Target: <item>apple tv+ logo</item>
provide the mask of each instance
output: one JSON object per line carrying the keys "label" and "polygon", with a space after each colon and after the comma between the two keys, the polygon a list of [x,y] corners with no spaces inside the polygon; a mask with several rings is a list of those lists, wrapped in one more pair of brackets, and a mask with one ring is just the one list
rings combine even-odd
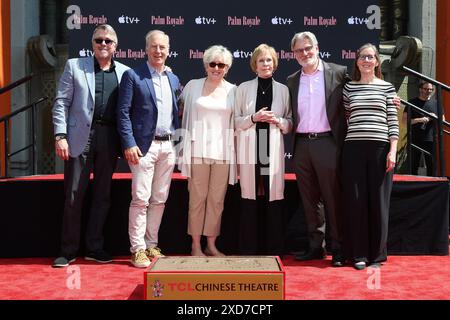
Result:
{"label": "apple tv+ logo", "polygon": [[140,19],[137,17],[132,17],[126,16],[122,14],[119,18],[118,16],[118,22],[121,24],[135,24],[139,23]]}
{"label": "apple tv+ logo", "polygon": [[351,16],[351,17],[348,18],[347,23],[351,25],[355,24],[358,25],[367,24],[368,20],[368,18],[360,18]]}
{"label": "apple tv+ logo", "polygon": [[84,49],[79,50],[79,56],[82,57],[90,57],[94,55],[93,51],[92,51],[88,49],[82,48]]}
{"label": "apple tv+ logo", "polygon": [[285,18],[274,16],[276,17],[271,18],[271,23],[274,25],[285,25],[289,24],[289,25],[294,22],[291,18]]}
{"label": "apple tv+ logo", "polygon": [[233,52],[233,57],[238,59],[241,58],[248,58],[252,56],[252,52],[248,51],[243,51],[238,49]]}
{"label": "apple tv+ logo", "polygon": [[198,25],[205,25],[214,24],[218,21],[213,17],[211,18],[198,16],[198,17],[195,18],[195,23]]}

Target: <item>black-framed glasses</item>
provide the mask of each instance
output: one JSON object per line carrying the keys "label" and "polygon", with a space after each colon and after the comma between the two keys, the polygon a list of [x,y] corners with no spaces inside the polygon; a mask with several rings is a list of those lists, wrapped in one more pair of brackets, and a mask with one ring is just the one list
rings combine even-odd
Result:
{"label": "black-framed glasses", "polygon": [[215,68],[216,66],[220,69],[224,69],[227,65],[223,63],[220,63],[210,62],[209,65],[211,68]]}
{"label": "black-framed glasses", "polygon": [[420,89],[424,90],[425,91],[431,92],[435,90],[432,88],[427,88],[421,87]]}
{"label": "black-framed glasses", "polygon": [[359,59],[363,61],[367,59],[369,61],[371,61],[375,59],[376,57],[373,55],[367,54],[369,55],[359,55],[358,58]]}
{"label": "black-framed glasses", "polygon": [[114,43],[114,41],[110,39],[107,39],[97,38],[93,40],[95,41],[94,42],[97,44],[102,44],[103,42],[107,45],[109,45],[113,43]]}
{"label": "black-framed glasses", "polygon": [[301,48],[295,49],[292,51],[296,54],[299,54],[304,52],[306,54],[310,52],[311,52],[311,50],[315,47],[311,45],[312,46],[306,46],[305,48]]}

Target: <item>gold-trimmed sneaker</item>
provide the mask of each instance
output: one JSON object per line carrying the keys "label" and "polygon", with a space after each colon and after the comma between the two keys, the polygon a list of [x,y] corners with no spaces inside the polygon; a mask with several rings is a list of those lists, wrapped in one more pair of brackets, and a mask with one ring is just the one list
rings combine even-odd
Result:
{"label": "gold-trimmed sneaker", "polygon": [[161,249],[157,247],[150,247],[152,248],[147,248],[145,251],[146,256],[151,260],[156,257],[163,257],[165,256],[161,253]]}
{"label": "gold-trimmed sneaker", "polygon": [[145,268],[149,266],[150,265],[150,261],[147,256],[146,253],[143,249],[142,249],[132,254],[131,261],[132,265],[138,268]]}

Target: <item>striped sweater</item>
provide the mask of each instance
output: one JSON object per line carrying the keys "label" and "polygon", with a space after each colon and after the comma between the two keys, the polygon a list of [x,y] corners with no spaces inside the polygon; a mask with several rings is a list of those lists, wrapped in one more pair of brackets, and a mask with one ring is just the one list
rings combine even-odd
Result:
{"label": "striped sweater", "polygon": [[345,141],[356,140],[373,140],[389,142],[391,138],[398,138],[399,134],[399,126],[397,112],[393,99],[396,95],[395,89],[390,83],[372,84],[363,84],[351,82],[344,85],[343,94],[343,99],[346,117],[348,122],[348,130]]}

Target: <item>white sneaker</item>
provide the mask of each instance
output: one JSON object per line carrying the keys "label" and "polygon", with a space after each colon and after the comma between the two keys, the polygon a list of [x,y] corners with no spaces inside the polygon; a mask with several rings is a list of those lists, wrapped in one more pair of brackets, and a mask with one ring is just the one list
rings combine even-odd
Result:
{"label": "white sneaker", "polygon": [[145,268],[149,266],[150,264],[150,260],[148,259],[146,254],[144,250],[140,250],[132,254],[131,261],[132,265],[138,268]]}
{"label": "white sneaker", "polygon": [[164,255],[162,253],[160,248],[156,247],[150,247],[145,250],[145,254],[147,255],[147,258],[151,260],[156,257],[164,257]]}

